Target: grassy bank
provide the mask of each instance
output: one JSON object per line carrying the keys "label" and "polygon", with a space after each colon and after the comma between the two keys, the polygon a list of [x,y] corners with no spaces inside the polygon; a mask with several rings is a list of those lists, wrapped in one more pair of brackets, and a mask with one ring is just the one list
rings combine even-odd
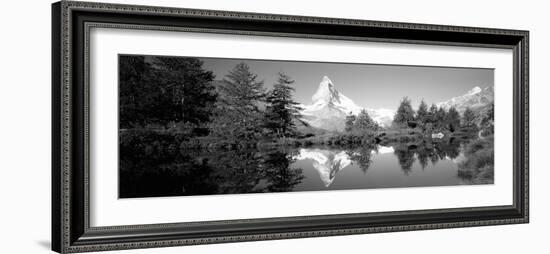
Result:
{"label": "grassy bank", "polygon": [[468,131],[446,132],[442,138],[432,138],[430,133],[424,133],[419,129],[393,129],[389,130],[385,130],[361,133],[342,133],[330,132],[314,135],[305,135],[297,137],[283,137],[279,138],[267,137],[259,137],[249,140],[241,140],[230,137],[224,138],[219,138],[208,136],[197,136],[187,132],[179,132],[160,130],[124,130],[119,133],[120,144],[121,148],[128,148],[123,150],[135,153],[151,154],[166,153],[172,153],[177,150],[185,149],[205,149],[209,150],[220,149],[224,150],[285,147],[335,146],[361,146],[378,144],[387,145],[398,143],[403,144],[410,144],[448,142],[452,139],[469,139],[477,134],[474,132]]}
{"label": "grassy bank", "polygon": [[469,183],[478,184],[488,184],[493,183],[494,175],[494,139],[493,135],[488,137],[474,140],[467,145],[464,153],[465,159],[464,161],[460,162],[458,174],[461,178]]}

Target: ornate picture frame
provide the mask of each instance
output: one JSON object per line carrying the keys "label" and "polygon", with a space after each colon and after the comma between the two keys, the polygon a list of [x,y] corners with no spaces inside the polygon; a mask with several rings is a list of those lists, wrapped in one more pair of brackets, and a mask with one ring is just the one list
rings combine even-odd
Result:
{"label": "ornate picture frame", "polygon": [[[62,1],[52,4],[52,249],[57,252],[66,253],[233,242],[387,232],[524,223],[529,221],[529,31],[359,20],[218,11],[84,2]],[[90,201],[90,132],[90,68],[89,64],[90,48],[89,33],[91,28],[107,28],[183,32],[192,32],[338,40],[464,47],[510,49],[513,55],[513,143],[513,205],[356,213],[245,219],[106,226],[95,227],[90,224],[90,210],[93,205]]]}

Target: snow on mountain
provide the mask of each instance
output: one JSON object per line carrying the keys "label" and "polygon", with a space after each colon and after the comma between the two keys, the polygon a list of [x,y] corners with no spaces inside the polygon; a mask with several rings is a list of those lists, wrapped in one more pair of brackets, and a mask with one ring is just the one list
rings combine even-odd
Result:
{"label": "snow on mountain", "polygon": [[390,126],[393,120],[395,113],[393,110],[389,109],[382,108],[376,109],[370,109],[366,108],[366,110],[370,117],[376,122],[380,125],[386,127]]}
{"label": "snow on mountain", "polygon": [[[352,100],[341,93],[336,89],[333,82],[326,76],[324,76],[316,92],[312,97],[312,105],[301,105],[303,109],[302,114],[304,116],[304,120],[314,127],[334,131],[343,131],[344,129],[346,116],[350,114],[358,115],[363,108],[354,103]],[[394,113],[391,109],[369,109],[365,108],[370,117],[379,124],[383,126],[390,126]]]}
{"label": "snow on mountain", "polygon": [[312,166],[317,170],[322,181],[326,188],[330,186],[334,180],[337,173],[352,163],[348,155],[345,151],[338,152],[333,152],[328,150],[314,149],[300,149],[299,154],[295,156],[295,159],[300,160],[306,160],[304,159],[312,160],[313,162]]}
{"label": "snow on mountain", "polygon": [[494,101],[494,87],[487,87],[483,89],[477,86],[466,93],[466,94],[452,98],[446,101],[435,104],[439,107],[442,107],[448,110],[449,108],[454,106],[462,114],[468,106],[469,107],[474,110],[484,107]]}

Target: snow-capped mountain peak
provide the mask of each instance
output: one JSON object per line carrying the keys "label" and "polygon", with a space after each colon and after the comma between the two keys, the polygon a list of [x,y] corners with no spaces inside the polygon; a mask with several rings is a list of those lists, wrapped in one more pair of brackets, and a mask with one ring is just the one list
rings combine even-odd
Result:
{"label": "snow-capped mountain peak", "polygon": [[464,112],[467,107],[474,109],[483,107],[493,102],[494,100],[494,87],[487,87],[483,89],[478,86],[476,86],[463,95],[452,98],[446,101],[437,103],[437,107],[442,107],[448,110],[451,107],[455,107],[460,113]]}
{"label": "snow-capped mountain peak", "polygon": [[482,92],[482,89],[478,86],[475,87],[468,91],[466,95],[469,96],[475,95],[476,94]]}
{"label": "snow-capped mountain peak", "polygon": [[341,93],[337,90],[335,85],[328,76],[324,76],[321,81],[317,90],[312,97],[312,105],[302,105],[303,109],[302,114],[307,122],[308,122],[314,127],[330,130],[342,131],[344,128],[345,118],[350,114],[358,115],[362,110],[366,110],[370,117],[381,125],[386,126],[390,124],[393,118],[393,110],[385,109],[376,110],[363,108],[359,106],[352,100]]}
{"label": "snow-capped mountain peak", "polygon": [[329,102],[332,100],[338,100],[339,98],[339,94],[337,90],[335,89],[333,84],[331,80],[326,76],[324,76],[315,94],[312,96],[312,100],[314,103],[323,100],[321,101]]}

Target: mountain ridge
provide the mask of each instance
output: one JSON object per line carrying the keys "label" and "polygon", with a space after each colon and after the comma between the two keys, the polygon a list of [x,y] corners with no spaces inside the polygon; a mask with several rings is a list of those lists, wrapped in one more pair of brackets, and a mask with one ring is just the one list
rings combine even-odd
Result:
{"label": "mountain ridge", "polygon": [[321,81],[317,90],[312,97],[312,104],[308,105],[300,105],[303,109],[301,113],[304,117],[304,120],[314,127],[332,131],[343,131],[344,129],[345,118],[350,114],[357,115],[364,109],[375,122],[382,126],[389,126],[393,118],[394,110],[386,109],[372,109],[360,107],[349,98],[337,90],[333,82],[326,76],[324,76]]}
{"label": "mountain ridge", "polygon": [[452,107],[456,108],[458,112],[463,113],[468,107],[473,110],[479,109],[485,107],[485,106],[494,102],[494,86],[489,86],[482,89],[478,86],[476,86],[471,89],[465,94],[458,96],[452,98],[446,101],[436,103],[437,107],[442,107],[447,110]]}

